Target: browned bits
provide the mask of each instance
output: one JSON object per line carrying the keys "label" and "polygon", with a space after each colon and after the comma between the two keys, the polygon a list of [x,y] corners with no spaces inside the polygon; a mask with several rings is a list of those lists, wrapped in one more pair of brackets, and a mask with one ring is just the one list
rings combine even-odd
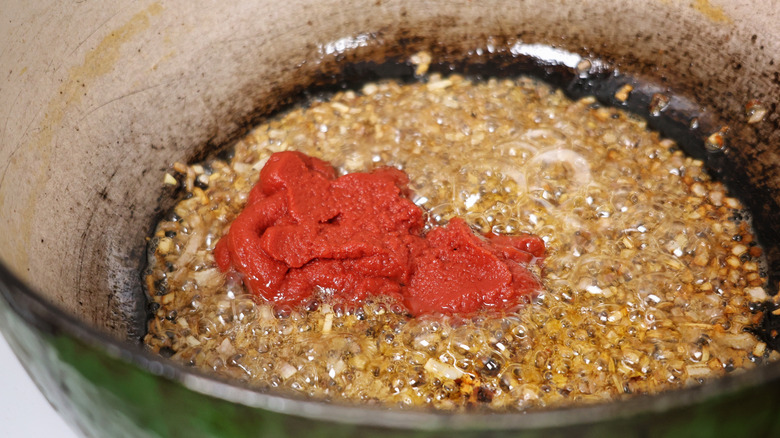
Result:
{"label": "browned bits", "polygon": [[705,144],[705,148],[710,151],[715,152],[720,151],[726,148],[726,136],[729,131],[729,127],[722,127],[719,131],[712,134],[706,139]]}
{"label": "browned bits", "polygon": [[649,111],[652,116],[658,116],[670,105],[671,99],[667,95],[660,93],[654,93],[651,98],[649,107]]}
{"label": "browned bits", "polygon": [[767,106],[760,101],[755,99],[748,102],[745,106],[745,111],[748,118],[747,122],[750,124],[754,124],[763,121],[765,117],[769,110]]}
{"label": "browned bits", "polygon": [[629,84],[625,84],[615,93],[615,97],[618,101],[623,102],[624,102],[628,99],[630,94],[633,90],[633,86]]}
{"label": "browned bits", "polygon": [[[404,85],[394,82],[373,83],[291,111],[265,123],[236,144],[233,159],[190,166],[175,164],[164,184],[181,185],[193,195],[176,205],[174,220],[161,221],[150,243],[148,286],[153,312],[145,342],[151,350],[257,388],[323,399],[454,410],[477,406],[497,410],[519,410],[618,399],[691,385],[778,357],[744,330],[761,315],[750,313],[751,302],[766,300],[764,260],[747,223],[729,219],[742,216],[740,203],[706,175],[701,162],[683,155],[672,142],[645,130],[645,122],[619,110],[596,106],[593,97],[570,102],[563,94],[526,77],[473,83],[461,77],[430,75],[427,82]],[[512,314],[410,318],[379,300],[359,308],[333,307],[324,294],[301,309],[275,309],[246,295],[239,276],[219,273],[211,251],[242,207],[269,154],[292,148],[330,161],[342,172],[362,171],[385,165],[400,167],[410,175],[414,201],[428,212],[428,224],[437,224],[459,215],[482,232],[507,233],[531,232],[543,237],[550,252],[540,272],[547,290],[536,299]],[[421,72],[429,59],[416,59]]]}

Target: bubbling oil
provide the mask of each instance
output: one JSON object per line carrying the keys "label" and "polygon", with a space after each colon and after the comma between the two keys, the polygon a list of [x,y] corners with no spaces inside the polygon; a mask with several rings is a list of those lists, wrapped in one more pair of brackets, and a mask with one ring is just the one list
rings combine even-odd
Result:
{"label": "bubbling oil", "polygon": [[[153,351],[260,389],[328,401],[370,403],[411,408],[523,410],[612,400],[675,389],[755,366],[778,356],[746,330],[761,318],[750,304],[767,299],[763,289],[766,277],[761,255],[740,202],[707,175],[701,162],[684,155],[673,142],[647,130],[644,121],[619,110],[599,106],[592,97],[573,101],[541,82],[526,78],[474,82],[459,76],[431,76],[421,83],[403,84],[391,81],[371,84],[296,108],[262,125],[236,144],[232,159],[174,168],[192,196],[176,205],[173,219],[160,222],[150,245],[147,281],[153,310],[145,343]],[[545,290],[531,303],[509,313],[409,318],[402,309],[379,299],[360,306],[337,306],[330,303],[325,290],[303,308],[275,309],[247,294],[238,276],[218,272],[211,251],[240,210],[266,159],[274,152],[294,149],[329,161],[343,173],[366,171],[379,166],[395,166],[409,174],[414,203],[426,210],[428,227],[462,216],[476,231],[500,234],[533,233],[543,238],[549,250],[541,277]]]}

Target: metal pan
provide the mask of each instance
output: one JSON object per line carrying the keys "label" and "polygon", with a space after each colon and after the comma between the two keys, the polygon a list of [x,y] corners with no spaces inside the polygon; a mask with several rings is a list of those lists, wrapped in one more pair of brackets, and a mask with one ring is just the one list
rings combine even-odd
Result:
{"label": "metal pan", "polygon": [[[530,69],[574,95],[592,92],[608,103],[615,88],[629,81],[637,86],[626,106],[646,115],[652,93],[675,95],[668,109],[651,123],[666,134],[681,139],[689,152],[703,158],[712,172],[728,182],[750,208],[770,264],[770,290],[776,290],[780,264],[780,224],[773,219],[780,210],[780,115],[776,112],[780,86],[780,6],[771,0],[750,3],[704,0],[687,3],[659,1],[508,1],[430,0],[243,2],[176,1],[127,3],[119,1],[34,4],[13,1],[0,11],[4,44],[0,52],[0,222],[5,226],[0,234],[0,327],[46,396],[71,424],[88,436],[580,436],[780,436],[780,364],[775,363],[689,389],[610,404],[519,414],[448,414],[372,409],[285,398],[245,389],[146,353],[140,345],[146,313],[140,274],[145,239],[155,219],[170,206],[176,195],[160,188],[163,175],[171,161],[193,161],[228,145],[256,122],[301,97],[304,92],[388,75],[407,76],[411,69],[401,61],[422,48],[443,62],[436,68],[478,75],[512,74]],[[728,126],[724,148],[704,148],[707,136]],[[748,123],[746,104],[759,104],[768,112],[760,123]],[[771,344],[774,320],[766,319],[764,335]],[[584,73],[582,59],[591,63]]]}

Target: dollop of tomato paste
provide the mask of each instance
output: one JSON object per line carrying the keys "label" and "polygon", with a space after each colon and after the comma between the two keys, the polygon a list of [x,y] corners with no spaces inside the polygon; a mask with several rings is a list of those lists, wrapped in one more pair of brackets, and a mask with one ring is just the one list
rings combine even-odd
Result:
{"label": "dollop of tomato paste", "polygon": [[475,235],[462,219],[454,218],[445,227],[436,227],[423,236],[423,211],[409,200],[406,173],[393,168],[381,168],[368,173],[354,173],[338,177],[330,164],[298,152],[280,152],[272,155],[260,173],[260,179],[250,192],[247,205],[231,225],[229,231],[216,245],[215,256],[219,268],[224,272],[234,270],[242,274],[245,285],[252,293],[276,304],[297,305],[309,301],[318,290],[346,303],[360,303],[370,296],[387,296],[404,305],[412,315],[435,313],[470,313],[486,308],[501,310],[516,306],[542,287],[528,265],[540,262],[545,250],[543,240],[531,235],[509,236]]}

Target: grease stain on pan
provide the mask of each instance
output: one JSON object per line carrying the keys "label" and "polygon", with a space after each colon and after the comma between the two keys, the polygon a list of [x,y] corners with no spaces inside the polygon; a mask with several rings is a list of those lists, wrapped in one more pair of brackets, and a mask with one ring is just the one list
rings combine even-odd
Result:
{"label": "grease stain on pan", "polygon": [[692,5],[693,8],[714,22],[723,23],[731,23],[732,21],[730,17],[726,14],[722,8],[716,5],[712,5],[709,0],[695,0]]}
{"label": "grease stain on pan", "polygon": [[[38,150],[37,178],[22,209],[22,217],[27,219],[21,224],[21,230],[16,239],[9,242],[12,249],[7,254],[10,264],[16,268],[17,274],[25,278],[29,263],[28,254],[34,214],[39,200],[51,176],[47,170],[51,164],[54,135],[57,129],[61,126],[68,108],[80,102],[96,79],[110,73],[120,58],[122,46],[135,36],[150,26],[150,18],[160,14],[163,10],[161,3],[155,3],[133,16],[123,25],[112,31],[99,42],[96,47],[86,53],[83,63],[69,69],[67,77],[45,109],[43,118],[35,135],[27,144],[19,146]],[[12,191],[13,187],[0,191],[0,209],[6,208],[6,193]],[[13,166],[18,165],[13,153],[3,175]]]}
{"label": "grease stain on pan", "polygon": [[[693,0],[688,4],[692,9],[698,12],[713,22],[718,23],[732,23],[733,21],[720,6],[714,5],[708,0]],[[662,3],[674,6],[680,2],[673,0],[661,0]]]}

